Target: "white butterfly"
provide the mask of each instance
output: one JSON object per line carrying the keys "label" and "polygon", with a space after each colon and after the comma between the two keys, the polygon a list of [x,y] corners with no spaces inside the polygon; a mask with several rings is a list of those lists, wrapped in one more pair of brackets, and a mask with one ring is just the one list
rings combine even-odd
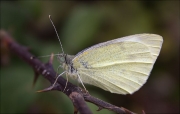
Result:
{"label": "white butterfly", "polygon": [[65,73],[71,77],[78,79],[82,84],[85,87],[83,83],[85,83],[99,87],[105,90],[113,93],[124,94],[131,94],[139,89],[145,83],[149,76],[155,62],[160,52],[162,46],[163,40],[161,36],[154,34],[138,34],[116,39],[102,43],[100,43],[83,50],[76,55],[75,56],[67,55],[63,53],[58,55],[59,59],[62,63],[65,70],[60,76]]}

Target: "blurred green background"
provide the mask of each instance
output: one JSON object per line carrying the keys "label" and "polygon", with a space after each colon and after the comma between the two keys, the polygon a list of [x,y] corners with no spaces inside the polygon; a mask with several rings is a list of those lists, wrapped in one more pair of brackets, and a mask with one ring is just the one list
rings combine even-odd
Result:
{"label": "blurred green background", "polygon": [[[146,84],[138,91],[131,95],[123,95],[113,94],[93,86],[86,85],[86,87],[90,93],[94,96],[117,106],[126,108],[134,112],[139,113],[143,110],[147,113],[179,113],[179,37],[180,20],[179,1],[158,1],[154,2],[142,1],[118,1],[114,2],[106,1],[93,1],[89,2],[77,1],[21,1],[11,2],[1,1],[0,13],[0,22],[1,28],[11,33],[12,35],[18,43],[29,48],[32,53],[36,56],[48,55],[52,53],[56,53],[61,52],[60,46],[54,30],[49,20],[48,15],[51,15],[54,23],[57,29],[63,45],[65,52],[69,54],[75,54],[84,49],[94,44],[133,34],[146,33],[154,33],[163,36],[164,42],[160,54],[149,78]],[[0,113],[73,113],[73,106],[69,98],[62,93],[56,91],[41,93],[36,93],[36,91],[47,87],[51,84],[47,80],[40,76],[34,88],[32,87],[34,74],[31,67],[11,52],[1,44],[1,51],[0,88],[1,92],[0,97]],[[98,107],[89,103],[88,104],[92,111],[99,114],[112,114],[113,112],[106,110],[104,110],[97,112]],[[56,69],[59,63],[55,58],[54,61],[54,68]],[[47,62],[49,58],[41,58],[42,62]],[[69,80],[73,83],[77,81]]]}

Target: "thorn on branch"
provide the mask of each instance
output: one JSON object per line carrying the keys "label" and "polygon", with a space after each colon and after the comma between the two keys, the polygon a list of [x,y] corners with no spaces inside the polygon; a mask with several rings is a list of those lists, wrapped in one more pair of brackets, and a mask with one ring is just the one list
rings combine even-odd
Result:
{"label": "thorn on branch", "polygon": [[76,107],[74,107],[74,114],[78,114],[78,109],[77,111]]}
{"label": "thorn on branch", "polygon": [[39,92],[43,92],[52,91],[53,89],[53,87],[51,86],[42,90],[36,91]]}
{"label": "thorn on branch", "polygon": [[51,65],[53,62],[54,54],[52,53],[50,57],[49,62]]}
{"label": "thorn on branch", "polygon": [[30,58],[31,60],[35,58],[36,57],[32,56]]}
{"label": "thorn on branch", "polygon": [[37,82],[38,77],[40,76],[38,72],[34,69],[34,75],[33,86],[31,87],[34,87],[36,82]]}
{"label": "thorn on branch", "polygon": [[146,114],[144,110],[142,110],[142,114]]}
{"label": "thorn on branch", "polygon": [[100,105],[97,110],[98,111],[102,110],[103,109]]}

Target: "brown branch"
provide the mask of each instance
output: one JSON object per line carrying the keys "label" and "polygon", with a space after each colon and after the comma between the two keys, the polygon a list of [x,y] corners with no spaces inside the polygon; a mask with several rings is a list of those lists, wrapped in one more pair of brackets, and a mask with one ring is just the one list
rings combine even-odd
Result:
{"label": "brown branch", "polygon": [[[102,109],[107,109],[115,112],[118,113],[132,114],[134,113],[122,107],[118,107],[106,102],[94,97],[89,94],[85,92],[80,88],[76,86],[69,82],[67,84],[65,91],[63,91],[66,84],[66,80],[64,78],[60,77],[57,82],[55,86],[52,88],[50,85],[50,87],[43,90],[37,92],[42,92],[56,90],[61,91],[68,96],[71,100],[75,108],[75,112],[73,113],[77,113],[78,110],[81,114],[90,114],[92,113],[86,104],[85,101],[90,102],[98,106],[100,108],[96,111],[98,111]],[[45,64],[40,61],[40,60],[36,58],[25,48],[14,41],[13,42],[13,38],[4,31],[2,30],[0,30],[0,37],[2,42],[7,44],[8,48],[17,55],[21,58],[31,66],[33,67],[35,74],[37,80],[37,74],[41,74],[43,77],[50,81],[51,85],[53,84],[55,80],[56,74],[52,66],[52,56],[49,62]]]}

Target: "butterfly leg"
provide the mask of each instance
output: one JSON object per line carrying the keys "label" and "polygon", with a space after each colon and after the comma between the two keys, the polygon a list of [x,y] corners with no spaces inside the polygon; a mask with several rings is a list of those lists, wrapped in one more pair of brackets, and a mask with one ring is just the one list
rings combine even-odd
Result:
{"label": "butterfly leg", "polygon": [[53,85],[52,84],[52,88],[53,88],[57,81],[59,77],[63,75],[63,74],[67,72],[65,71],[63,72],[59,75],[57,77]]}
{"label": "butterfly leg", "polygon": [[59,69],[60,67],[63,68],[62,65],[59,65],[57,69],[57,71],[56,76],[57,74],[58,72],[59,74]]}
{"label": "butterfly leg", "polygon": [[78,73],[77,74],[77,75],[80,81],[86,92],[87,92],[87,91],[80,77]]}
{"label": "butterfly leg", "polygon": [[66,72],[66,79],[67,79],[65,87],[63,91],[64,92],[67,86],[68,81],[68,77]]}

